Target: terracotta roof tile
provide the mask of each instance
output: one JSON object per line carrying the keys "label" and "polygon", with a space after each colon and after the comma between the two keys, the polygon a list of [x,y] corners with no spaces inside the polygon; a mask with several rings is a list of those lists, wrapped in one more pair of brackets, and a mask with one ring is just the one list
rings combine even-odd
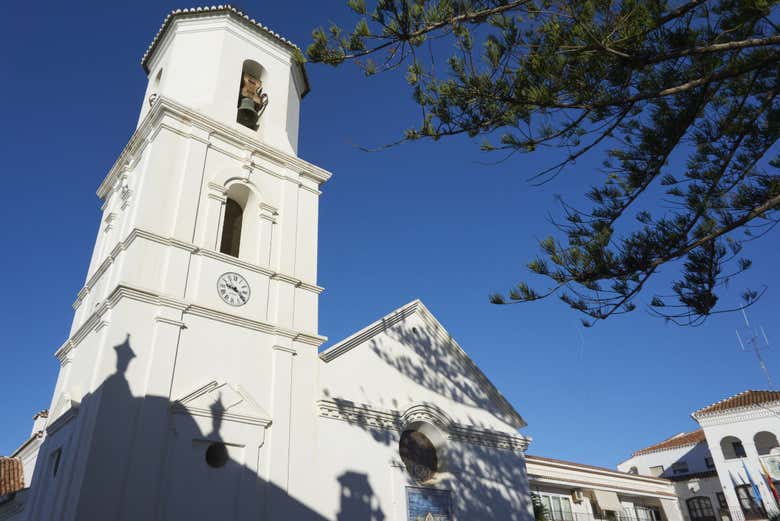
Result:
{"label": "terracotta roof tile", "polygon": [[702,429],[678,434],[658,443],[634,452],[631,456],[636,456],[664,450],[696,444],[705,441],[705,436]]}
{"label": "terracotta roof tile", "polygon": [[780,391],[758,390],[747,390],[698,410],[691,415],[696,418],[735,409],[756,407],[763,404],[780,401]]}
{"label": "terracotta roof tile", "polygon": [[24,489],[24,477],[22,461],[18,458],[14,458],[0,457],[0,496],[10,494],[18,491]]}

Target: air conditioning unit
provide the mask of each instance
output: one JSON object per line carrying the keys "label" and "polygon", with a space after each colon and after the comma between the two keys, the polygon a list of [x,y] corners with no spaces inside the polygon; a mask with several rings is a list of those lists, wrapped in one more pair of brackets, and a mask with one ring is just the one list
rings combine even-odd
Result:
{"label": "air conditioning unit", "polygon": [[582,490],[580,489],[575,489],[573,490],[572,491],[572,498],[575,503],[581,503],[584,499],[584,494]]}

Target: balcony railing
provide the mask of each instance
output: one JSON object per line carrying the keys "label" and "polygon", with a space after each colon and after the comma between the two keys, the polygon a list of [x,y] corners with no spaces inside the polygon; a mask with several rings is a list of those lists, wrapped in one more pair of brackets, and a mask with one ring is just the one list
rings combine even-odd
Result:
{"label": "balcony railing", "polygon": [[780,514],[776,509],[770,508],[766,510],[762,509],[754,509],[747,511],[737,508],[730,508],[728,509],[720,509],[719,513],[720,517],[720,521],[757,521],[773,519]]}
{"label": "balcony railing", "polygon": [[[575,513],[572,514],[573,519],[571,521],[663,521],[661,520],[657,520],[651,517],[639,517],[634,511],[628,510],[607,514]],[[561,520],[564,521],[568,521],[570,520]]]}

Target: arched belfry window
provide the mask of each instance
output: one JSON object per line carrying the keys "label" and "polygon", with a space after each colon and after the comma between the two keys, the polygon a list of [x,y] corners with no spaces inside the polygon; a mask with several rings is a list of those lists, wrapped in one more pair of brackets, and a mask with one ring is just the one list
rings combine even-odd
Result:
{"label": "arched belfry window", "polygon": [[220,250],[220,252],[236,257],[240,256],[239,255],[243,216],[243,209],[240,204],[231,198],[228,198],[226,203]]}
{"label": "arched belfry window", "polygon": [[258,121],[268,103],[268,96],[263,90],[264,70],[258,63],[251,60],[245,60],[242,69],[237,106],[237,117],[236,121],[242,125],[254,130],[258,130]]}
{"label": "arched belfry window", "polygon": [[235,183],[231,185],[226,194],[227,198],[224,208],[224,212],[220,243],[220,252],[236,257],[240,257],[242,233],[244,226],[243,215],[250,197],[250,189],[242,183]]}

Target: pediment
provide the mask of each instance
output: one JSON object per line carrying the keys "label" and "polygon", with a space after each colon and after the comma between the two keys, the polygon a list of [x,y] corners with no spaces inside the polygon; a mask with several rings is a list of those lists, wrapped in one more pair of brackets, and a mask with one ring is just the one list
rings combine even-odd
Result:
{"label": "pediment", "polygon": [[179,413],[186,413],[196,416],[215,418],[220,418],[226,421],[233,421],[258,425],[266,427],[271,424],[271,416],[239,385],[213,380],[182,397],[174,401],[172,405],[172,411]]}
{"label": "pediment", "polygon": [[51,415],[53,418],[57,418],[62,415],[66,413],[72,409],[77,409],[79,406],[79,402],[72,399],[70,394],[66,392],[67,393],[62,393],[53,410],[53,414]]}
{"label": "pediment", "polygon": [[46,428],[47,433],[51,435],[71,420],[78,412],[80,403],[72,398],[69,393],[65,392],[60,395],[55,405],[51,408]]}
{"label": "pediment", "polygon": [[[482,416],[481,425],[491,422],[491,416],[512,429],[520,429],[527,424],[441,324],[419,300],[415,300],[389,314],[322,352],[319,356],[326,365],[323,369],[323,397],[327,400],[335,398],[376,405],[395,403],[394,409],[403,410],[410,399],[438,404],[441,409],[463,420],[477,409]],[[369,380],[365,381],[355,375],[364,375]]]}

